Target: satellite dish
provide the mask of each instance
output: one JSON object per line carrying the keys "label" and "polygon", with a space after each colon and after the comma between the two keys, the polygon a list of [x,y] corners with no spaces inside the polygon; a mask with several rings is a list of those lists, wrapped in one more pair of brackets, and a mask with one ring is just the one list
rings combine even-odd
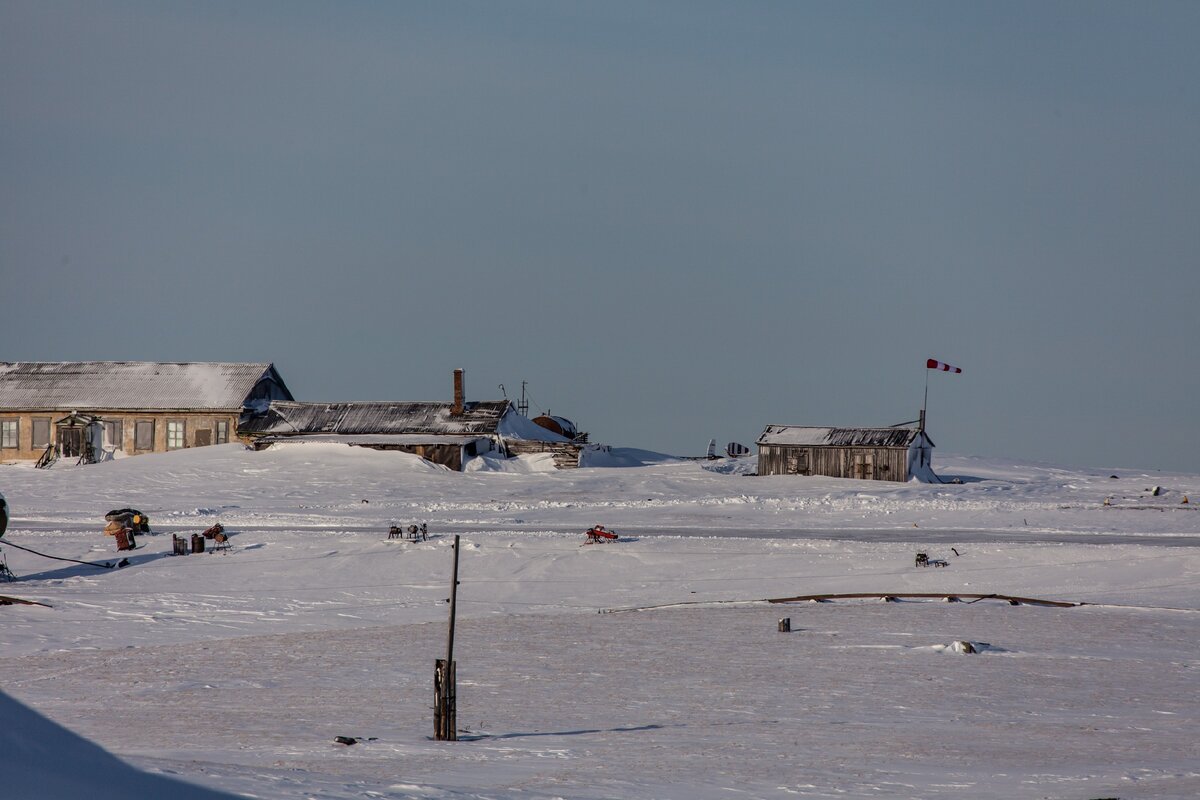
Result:
{"label": "satellite dish", "polygon": [[726,447],[726,452],[729,457],[736,458],[750,454],[750,449],[744,445],[734,442],[729,442]]}

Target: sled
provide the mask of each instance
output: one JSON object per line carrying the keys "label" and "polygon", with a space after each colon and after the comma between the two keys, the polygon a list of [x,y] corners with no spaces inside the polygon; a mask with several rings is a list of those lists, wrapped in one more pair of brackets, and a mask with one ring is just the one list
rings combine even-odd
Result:
{"label": "sled", "polygon": [[619,539],[618,535],[614,532],[607,530],[601,525],[597,525],[585,532],[586,539],[585,544],[592,544],[616,541]]}

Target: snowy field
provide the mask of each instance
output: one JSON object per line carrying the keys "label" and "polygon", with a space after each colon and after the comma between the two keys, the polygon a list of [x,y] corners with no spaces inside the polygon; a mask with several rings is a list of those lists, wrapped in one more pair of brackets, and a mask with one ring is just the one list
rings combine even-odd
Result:
{"label": "snowy field", "polygon": [[[707,798],[879,797],[1180,798],[1200,796],[1200,476],[1111,469],[1089,471],[967,458],[934,458],[945,485],[745,476],[754,462],[654,461],[648,454],[618,450],[607,467],[555,472],[537,457],[453,474],[406,455],[326,445],[294,445],[257,453],[228,445],[45,471],[2,465],[0,483],[14,514],[3,542],[84,561],[116,563],[113,541],[101,533],[105,511],[130,505],[149,513],[156,536],[142,536],[125,569],[100,569],[2,548],[17,579],[0,592],[51,606],[0,605],[0,717],[0,775],[0,798],[185,797],[163,775],[209,788],[191,795],[272,798]],[[457,637],[460,742],[432,742],[432,661],[444,654],[453,537],[462,534]],[[764,600],[820,593],[1002,594],[1083,603],[1071,608],[929,600],[770,604]],[[219,520],[231,534],[232,552],[173,557],[170,533],[197,533]],[[434,537],[421,543],[385,542],[389,525],[424,522]],[[618,543],[582,546],[582,531],[598,523],[622,534]],[[914,568],[917,550],[948,565]],[[351,747],[334,743],[336,735],[364,739]]]}

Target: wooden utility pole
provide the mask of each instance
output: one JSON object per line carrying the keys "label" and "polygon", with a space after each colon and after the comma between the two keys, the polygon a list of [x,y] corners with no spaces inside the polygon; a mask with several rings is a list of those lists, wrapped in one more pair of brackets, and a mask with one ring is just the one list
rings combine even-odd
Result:
{"label": "wooden utility pole", "polygon": [[460,537],[455,535],[453,548],[454,552],[451,587],[447,649],[446,659],[436,659],[434,680],[435,698],[435,739],[441,741],[457,741],[456,712],[456,666],[453,656],[456,610],[456,600],[458,580],[459,547]]}

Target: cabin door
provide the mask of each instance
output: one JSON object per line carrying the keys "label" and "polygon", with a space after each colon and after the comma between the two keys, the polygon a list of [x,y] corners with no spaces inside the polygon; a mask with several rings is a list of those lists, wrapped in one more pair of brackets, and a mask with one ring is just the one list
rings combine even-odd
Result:
{"label": "cabin door", "polygon": [[207,446],[211,444],[211,429],[200,429],[195,431],[194,438],[194,443],[196,447]]}
{"label": "cabin door", "polygon": [[77,458],[83,455],[84,449],[84,439],[85,427],[60,427],[58,431],[58,446],[61,457],[68,458]]}
{"label": "cabin door", "polygon": [[859,479],[870,480],[875,478],[873,453],[860,453],[853,456],[853,467],[852,476]]}
{"label": "cabin door", "polygon": [[809,475],[808,456],[807,451],[799,450],[794,448],[786,450],[786,469],[785,474],[805,475]]}

